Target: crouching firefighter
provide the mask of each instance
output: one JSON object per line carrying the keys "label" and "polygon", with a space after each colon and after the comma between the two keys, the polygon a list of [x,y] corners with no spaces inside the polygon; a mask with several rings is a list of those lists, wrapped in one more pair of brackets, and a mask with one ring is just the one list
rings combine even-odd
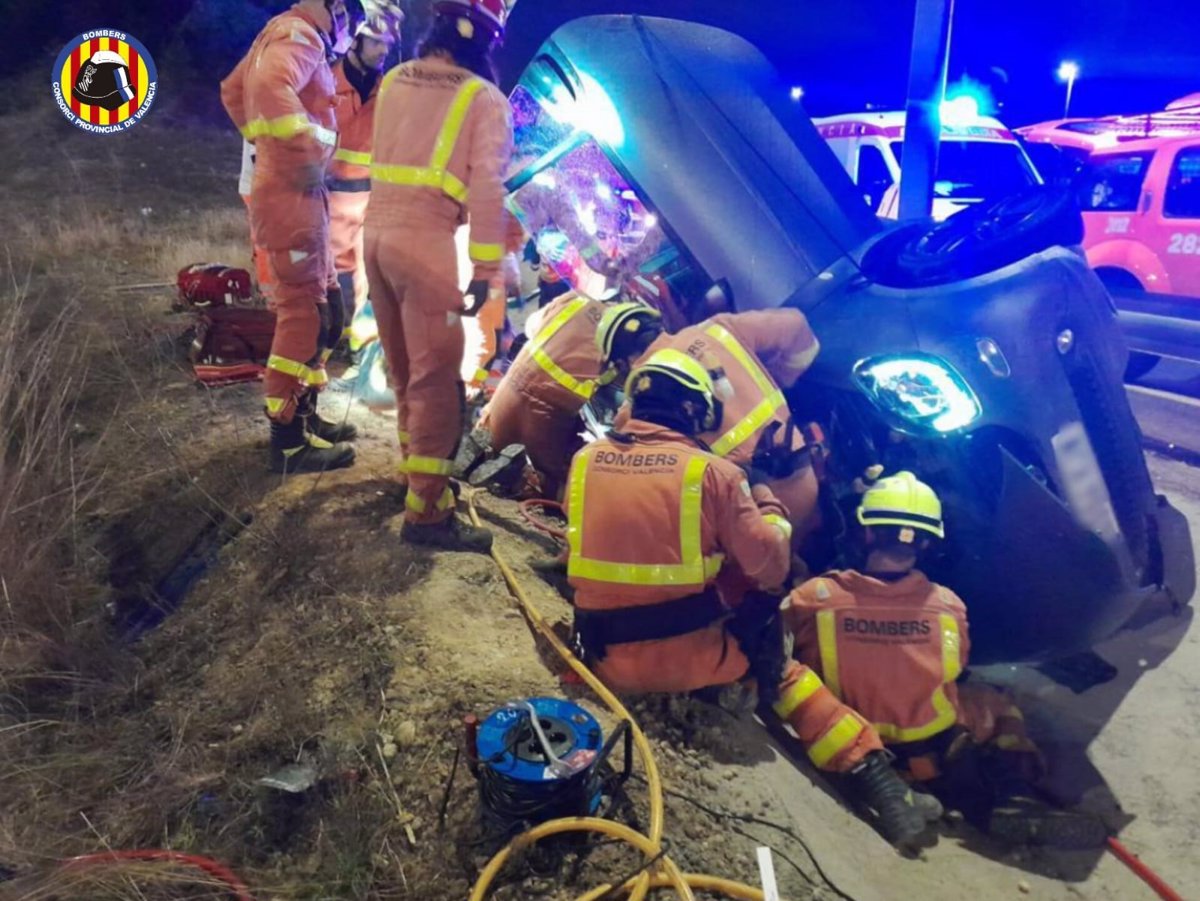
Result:
{"label": "crouching firefighter", "polygon": [[249,201],[254,243],[266,251],[273,290],[270,300],[276,315],[276,328],[264,378],[265,408],[271,424],[270,468],[277,472],[320,471],[352,465],[355,456],[353,446],[343,443],[356,437],[354,427],[327,422],[317,415],[317,392],[329,381],[324,366],[342,331],[342,305],[329,247],[329,200],[325,174],[337,144],[334,79],[327,59],[348,45],[350,24],[345,0],[302,0],[267,24],[244,57],[221,85],[222,103],[244,138],[254,144],[256,159]]}
{"label": "crouching firefighter", "polygon": [[623,429],[587,446],[574,457],[568,487],[568,578],[575,591],[575,638],[588,664],[613,690],[631,692],[687,692],[753,678],[759,693],[805,742],[812,762],[826,771],[845,773],[878,816],[879,831],[896,844],[906,844],[925,831],[927,811],[888,765],[879,737],[865,720],[830,694],[812,669],[785,659],[779,597],[772,594],[788,575],[790,527],[783,507],[763,484],[751,486],[740,468],[710,452],[695,436],[712,430],[722,415],[710,375],[697,361],[676,349],[658,351],[631,373],[626,386],[633,414]]}
{"label": "crouching firefighter", "polygon": [[979,829],[1010,843],[1082,848],[1102,846],[1106,837],[1102,822],[1087,815],[1052,808],[1031,786],[1043,771],[1041,756],[1025,732],[1022,714],[1007,695],[984,684],[957,682],[969,662],[967,607],[952,591],[931,581],[915,566],[933,543],[944,537],[941,503],[934,490],[907,471],[875,482],[865,493],[858,508],[864,569],[831,572],[808,581],[791,594],[783,615],[795,638],[795,656],[820,674],[829,690],[868,719],[897,758],[897,766],[910,781],[925,785],[948,807],[959,810]]}
{"label": "crouching firefighter", "polygon": [[818,484],[805,436],[794,427],[782,389],[791,388],[819,354],[819,344],[802,312],[786,309],[717,315],[673,334],[665,333],[660,312],[642,304],[628,303],[611,306],[596,332],[596,342],[605,362],[624,372],[661,348],[680,350],[720,373],[716,387],[725,411],[717,425],[700,436],[715,454],[741,466],[759,469],[769,477],[769,487],[786,507],[793,530],[792,547],[799,552],[803,541],[819,527]]}

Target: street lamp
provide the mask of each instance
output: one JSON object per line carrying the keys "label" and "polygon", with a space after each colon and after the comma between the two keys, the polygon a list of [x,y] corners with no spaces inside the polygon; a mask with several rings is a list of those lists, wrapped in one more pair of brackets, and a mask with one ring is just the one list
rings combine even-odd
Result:
{"label": "street lamp", "polygon": [[790,91],[791,100],[799,102],[804,96],[804,89],[800,86],[793,86]]}
{"label": "street lamp", "polygon": [[1069,61],[1064,61],[1060,63],[1057,72],[1057,77],[1067,85],[1064,112],[1064,119],[1069,117],[1069,111],[1073,92],[1073,88],[1075,81],[1079,74],[1079,67],[1075,62]]}

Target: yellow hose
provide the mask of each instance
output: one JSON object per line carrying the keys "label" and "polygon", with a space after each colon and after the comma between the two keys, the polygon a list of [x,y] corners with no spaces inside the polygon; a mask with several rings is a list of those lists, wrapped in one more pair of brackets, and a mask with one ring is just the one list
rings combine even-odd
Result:
{"label": "yellow hose", "polygon": [[[629,722],[632,738],[646,773],[650,812],[648,833],[644,835],[620,823],[593,817],[563,818],[543,823],[515,838],[492,858],[476,880],[469,901],[485,901],[493,881],[514,853],[548,836],[569,832],[598,832],[635,846],[648,860],[661,853],[664,822],[664,801],[660,775],[648,740],[622,703],[578,658],[556,634],[525,592],[515,574],[493,544],[491,554],[511,592],[520,604],[527,620],[618,719]],[[712,876],[682,873],[670,858],[663,856],[655,871],[644,872],[621,887],[631,901],[643,901],[652,889],[673,888],[679,901],[694,901],[692,887],[747,901],[763,901],[763,892],[754,887]],[[467,488],[466,497],[470,519],[476,527],[483,527],[474,502],[474,491]],[[605,884],[588,892],[576,901],[594,901],[614,888]]]}

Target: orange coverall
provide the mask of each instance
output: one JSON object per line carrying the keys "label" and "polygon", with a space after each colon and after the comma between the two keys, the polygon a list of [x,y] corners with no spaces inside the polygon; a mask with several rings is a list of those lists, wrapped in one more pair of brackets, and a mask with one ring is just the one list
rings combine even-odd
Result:
{"label": "orange coverall", "polygon": [[[568,578],[575,591],[576,624],[588,653],[589,619],[611,637],[593,665],[597,675],[618,692],[683,692],[740,681],[748,676],[751,664],[736,639],[729,634],[726,615],[745,595],[720,591],[726,570],[764,589],[781,585],[790,567],[789,528],[781,506],[763,485],[750,489],[740,468],[701,449],[695,442],[667,428],[633,419],[624,426],[625,441],[610,437],[589,444],[575,456],[570,473],[568,496]],[[882,744],[860,715],[838,702],[812,670],[793,661],[784,670],[776,712],[797,731],[817,766],[844,772]],[[628,627],[611,624],[614,616],[629,618],[630,610],[671,634],[644,640],[617,637]]]}
{"label": "orange coverall", "polygon": [[569,293],[554,300],[541,312],[541,325],[534,337],[522,347],[481,416],[480,426],[489,430],[496,450],[515,443],[524,444],[533,466],[546,477],[546,495],[556,498],[564,486],[574,452],[582,445],[578,415],[594,391],[602,366],[594,335],[605,308],[602,303]]}
{"label": "orange coverall", "polygon": [[[1025,734],[1022,714],[1006,696],[986,685],[957,685],[955,681],[969,662],[969,642],[966,606],[950,589],[931,583],[923,573],[914,570],[895,582],[887,582],[851,570],[831,572],[809,580],[792,592],[784,609],[785,624],[795,636],[794,655],[800,661],[818,671],[831,692],[869,720],[887,745],[899,746],[927,740],[955,726],[964,727],[978,744],[993,741],[1003,750],[1037,752]],[[937,774],[919,761],[909,765],[914,778],[927,779]]]}
{"label": "orange coverall", "polygon": [[363,226],[370,195],[370,170],[375,106],[378,93],[378,81],[364,103],[358,89],[346,78],[345,67],[349,64],[344,57],[332,67],[338,100],[337,115],[339,142],[331,164],[329,181],[330,195],[331,245],[338,280],[346,309],[345,325],[348,329],[354,313],[365,304],[368,294],[363,245]]}
{"label": "orange coverall", "polygon": [[[247,224],[251,225],[250,214],[250,202],[255,164],[255,150],[253,145],[243,140],[243,151],[242,168],[239,179],[239,193],[247,209]],[[268,255],[265,249],[260,247],[254,243],[252,229],[251,240],[252,259],[259,291],[265,298],[271,295],[271,272],[269,266]]]}
{"label": "orange coverall", "polygon": [[[733,394],[722,397],[725,409],[718,429],[698,436],[717,454],[741,466],[749,465],[763,430],[773,423],[787,423],[790,413],[780,387],[789,389],[814,361],[820,347],[803,313],[793,308],[719,315],[673,334],[665,333],[649,346],[640,363],[660,349],[671,348],[686,352],[711,369],[715,363],[723,369]],[[819,525],[818,483],[811,466],[806,466],[787,478],[768,483],[772,491],[783,504],[793,527],[792,543],[795,548]],[[797,430],[793,450],[803,445],[803,439]]]}
{"label": "orange coverall", "polygon": [[453,497],[448,485],[454,455],[464,425],[464,389],[459,372],[464,352],[463,297],[458,281],[454,230],[468,218],[474,279],[490,282],[499,271],[504,251],[503,177],[512,148],[511,115],[506,97],[493,85],[446,60],[432,57],[403,63],[384,77],[378,96],[372,167],[372,199],[366,217],[366,260],[381,343],[391,371],[396,396],[403,471],[407,477],[406,516],[413,523],[437,523],[453,513]]}
{"label": "orange coverall", "polygon": [[271,20],[221,86],[222,104],[245,138],[255,144],[256,160],[250,203],[251,223],[255,243],[266,250],[274,289],[271,301],[278,320],[263,385],[268,416],[282,423],[291,422],[301,393],[327,383],[324,363],[332,346],[325,289],[334,281],[329,246],[329,215],[325,173],[337,142],[333,76],[327,63],[324,33],[330,23],[320,24],[306,12],[295,7]]}

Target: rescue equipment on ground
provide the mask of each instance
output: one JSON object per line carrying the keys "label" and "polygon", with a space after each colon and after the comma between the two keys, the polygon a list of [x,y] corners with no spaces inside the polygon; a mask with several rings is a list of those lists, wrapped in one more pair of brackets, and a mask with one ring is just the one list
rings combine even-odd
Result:
{"label": "rescue equipment on ground", "polygon": [[[482,723],[468,727],[468,743],[473,742],[472,769],[479,782],[482,812],[485,825],[505,838],[525,828],[562,817],[596,816],[611,779],[623,784],[632,769],[632,743],[628,723],[622,722],[605,743],[600,725],[588,711],[573,702],[549,697],[537,697],[508,703],[493,711]],[[606,764],[612,750],[624,738],[624,771],[615,774]]]}
{"label": "rescue equipment on ground", "polygon": [[231,306],[250,301],[253,295],[250,273],[246,270],[217,263],[200,263],[185,267],[179,271],[176,282],[179,296],[178,309],[200,309]]}
{"label": "rescue equipment on ground", "polygon": [[214,386],[261,379],[269,356],[275,331],[276,317],[270,310],[255,305],[251,277],[246,270],[217,263],[199,263],[181,268],[176,279],[178,296],[174,306],[175,310],[193,313],[195,317],[194,336],[189,356],[197,379],[205,385]]}

